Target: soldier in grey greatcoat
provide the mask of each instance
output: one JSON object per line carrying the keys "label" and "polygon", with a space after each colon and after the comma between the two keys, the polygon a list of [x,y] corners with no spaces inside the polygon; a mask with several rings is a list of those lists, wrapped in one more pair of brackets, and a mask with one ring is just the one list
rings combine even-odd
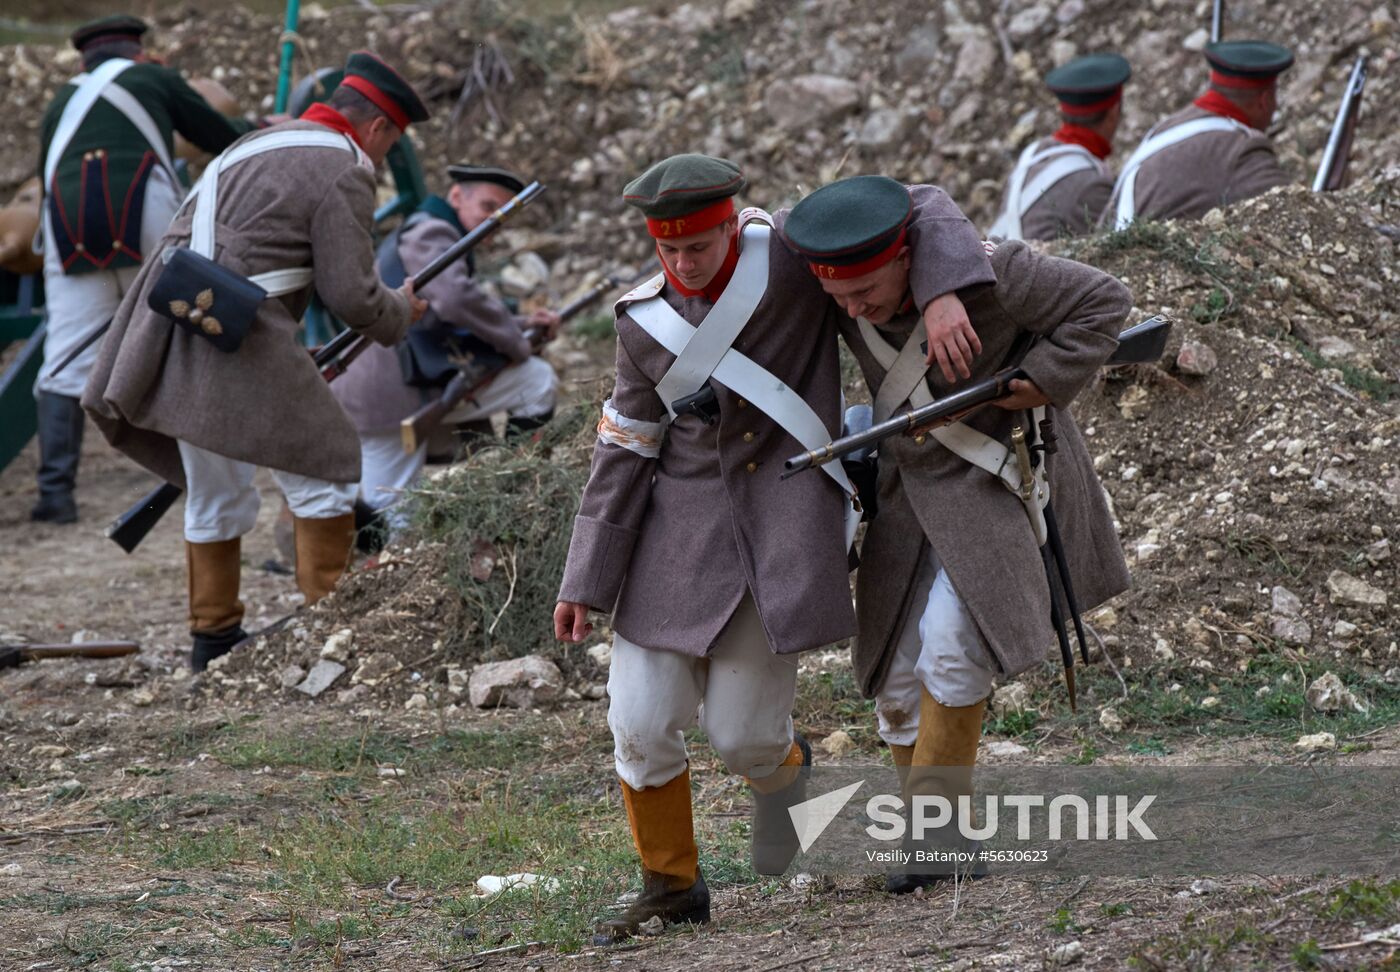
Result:
{"label": "soldier in grey greatcoat", "polygon": [[989,231],[990,235],[1009,240],[1046,240],[1092,231],[1113,189],[1113,179],[1107,164],[1121,116],[1122,89],[1132,73],[1128,62],[1117,54],[1094,54],[1076,59],[1046,74],[1045,83],[1058,99],[1062,124],[1051,136],[1037,140],[1024,150],[1008,178],[999,218]]}
{"label": "soldier in grey greatcoat", "polygon": [[[428,116],[409,84],[375,56],[363,52],[350,56],[342,86],[300,118],[247,135],[219,157],[212,258],[222,267],[248,277],[279,272],[240,346],[230,353],[173,322],[172,315],[148,307],[148,296],[164,264],[159,258],[145,264],[114,318],[83,395],[83,405],[111,444],[186,491],[184,517],[189,583],[192,666],[198,671],[245,637],[239,593],[240,537],[255,525],[260,500],[252,481],[256,465],[270,468],[295,517],[297,585],[310,604],[329,592],[349,562],[360,457],[358,437],[299,339],[299,320],[315,289],[341,321],[381,343],[394,344],[426,306],[407,286],[396,292],[383,287],[376,272],[370,231],[375,202],[375,169],[409,124]],[[201,198],[193,194],[162,239],[160,249],[190,245]]]}
{"label": "soldier in grey greatcoat", "polygon": [[[698,867],[684,733],[698,718],[729,771],[744,775],[756,794],[752,860],[759,873],[782,873],[797,851],[786,808],[801,799],[810,751],[791,726],[798,653],[840,641],[856,630],[849,593],[847,547],[859,514],[844,473],[779,482],[784,455],[837,433],[842,412],[836,310],[760,209],[735,213],[733,198],[746,184],[738,168],[726,160],[686,154],[660,162],[627,187],[623,199],[643,212],[665,271],[618,302],[617,385],[604,407],[590,476],[576,521],[555,617],[557,637],[582,641],[590,609],[613,613],[614,638],[608,688],[617,773],[643,870],[643,895],[621,916],[598,926],[599,941],[615,942],[655,915],[670,923],[708,921],[710,900]],[[913,230],[938,294],[992,279],[976,233],[946,195],[932,190],[925,218]]]}
{"label": "soldier in grey greatcoat", "polygon": [[[878,514],[864,537],[856,594],[859,629],[853,663],[861,688],[876,699],[879,731],[900,767],[924,768],[910,777],[912,790],[969,791],[984,710],[995,678],[1010,678],[1040,663],[1053,639],[1050,590],[1039,549],[1042,487],[1028,506],[1011,487],[1020,483],[1019,460],[1008,447],[1013,426],[1025,423],[1028,410],[1047,409],[1058,436],[1058,450],[1039,465],[1064,537],[1068,564],[1081,607],[1087,611],[1128,587],[1128,573],[1104,494],[1068,406],[1112,352],[1131,301],[1127,288],[1106,273],[1014,243],[986,244],[996,280],[959,291],[982,349],[972,365],[973,378],[986,377],[1001,368],[1020,337],[1034,339],[1019,363],[1030,379],[1013,382],[1010,396],[943,429],[881,443]],[[861,176],[824,186],[797,204],[781,229],[791,246],[806,258],[823,288],[844,311],[841,328],[875,398],[875,418],[946,395],[953,388],[924,365],[916,308],[929,300],[923,256],[900,239],[937,192],[878,176]],[[888,889],[901,894],[928,883],[928,874],[892,874]]]}
{"label": "soldier in grey greatcoat", "polygon": [[1155,125],[1123,166],[1101,222],[1109,228],[1123,229],[1137,219],[1199,219],[1212,209],[1255,196],[1292,181],[1279,162],[1267,130],[1277,106],[1276,78],[1293,63],[1293,54],[1284,47],[1260,41],[1232,41],[1209,44],[1204,52],[1211,69],[1209,88],[1188,107]]}

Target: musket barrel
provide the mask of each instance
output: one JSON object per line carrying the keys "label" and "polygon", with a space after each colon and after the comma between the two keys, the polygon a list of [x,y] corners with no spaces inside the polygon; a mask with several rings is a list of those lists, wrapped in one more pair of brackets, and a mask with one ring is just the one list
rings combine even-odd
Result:
{"label": "musket barrel", "polygon": [[492,215],[433,260],[412,278],[415,288],[424,286],[476,245],[485,237],[507,221],[542,192],[545,187],[539,181],[533,181]]}
{"label": "musket barrel", "polygon": [[1223,26],[1225,11],[1225,0],[1214,0],[1211,23],[1210,34],[1210,41],[1213,43],[1219,42],[1223,36]]}
{"label": "musket barrel", "polygon": [[1359,109],[1359,100],[1363,92],[1367,73],[1367,55],[1363,53],[1358,55],[1348,79],[1347,86],[1330,132],[1323,156],[1311,187],[1314,193],[1340,189],[1346,160],[1338,157],[1350,148],[1350,129],[1354,127],[1354,117]]}

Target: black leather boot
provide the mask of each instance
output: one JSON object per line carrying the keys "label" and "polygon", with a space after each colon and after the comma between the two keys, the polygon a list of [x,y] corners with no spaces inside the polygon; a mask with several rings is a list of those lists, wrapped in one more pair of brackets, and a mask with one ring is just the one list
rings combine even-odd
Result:
{"label": "black leather boot", "polygon": [[776,876],[785,872],[800,848],[798,836],[788,809],[807,800],[807,784],[811,773],[812,757],[810,746],[803,736],[795,733],[794,740],[801,750],[803,760],[794,781],[776,792],[766,794],[753,790],[753,812],[751,830],[751,862],[755,871],[761,875]]}
{"label": "black leather boot", "polygon": [[669,886],[676,878],[643,869],[643,888],[637,899],[619,916],[601,922],[596,926],[593,944],[602,946],[615,944],[639,934],[640,926],[655,917],[660,917],[664,925],[684,923],[704,924],[710,921],[710,896],[702,874],[697,870],[697,880],[689,887],[677,890]]}
{"label": "black leather boot", "polygon": [[353,507],[355,534],[355,548],[362,553],[372,555],[382,550],[388,537],[389,529],[382,511],[374,509],[362,499],[357,498]]}
{"label": "black leather boot", "polygon": [[40,464],[37,476],[40,498],[30,512],[30,520],[63,524],[74,523],[78,518],[74,492],[84,427],[85,417],[78,399],[49,392],[40,392],[37,399],[37,417],[40,452]]}
{"label": "black leather boot", "polygon": [[249,637],[247,633],[239,624],[235,625],[222,631],[211,633],[192,633],[193,643],[191,654],[191,667],[194,672],[202,672],[207,669],[209,662],[230,652],[237,645]]}

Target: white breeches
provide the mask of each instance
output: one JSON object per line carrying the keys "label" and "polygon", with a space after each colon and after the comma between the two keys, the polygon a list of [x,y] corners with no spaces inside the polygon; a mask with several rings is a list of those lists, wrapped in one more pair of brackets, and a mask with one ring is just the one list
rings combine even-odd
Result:
{"label": "white breeches", "polygon": [[[241,537],[254,529],[260,506],[260,496],[253,483],[256,466],[178,441],[187,483],[185,510],[185,539],[194,543],[209,543]],[[358,488],[357,483],[336,483],[278,470],[269,470],[286,499],[293,516],[307,519],[320,519],[351,513]]]}
{"label": "white breeches", "polygon": [[610,703],[608,720],[615,739],[615,760],[618,776],[633,789],[659,786],[678,776],[688,765],[683,733],[698,721],[730,772],[757,779],[773,774],[790,753],[793,740],[791,713],[796,691],[797,657],[776,655],[771,651],[752,595],[747,593],[708,657],[702,658],[638,646],[619,635],[615,635],[608,684]]}
{"label": "white breeches", "polygon": [[[474,421],[503,411],[513,417],[534,417],[546,415],[554,408],[559,381],[552,367],[540,357],[532,357],[523,363],[506,368],[471,400],[462,403],[443,419],[446,424]],[[417,481],[426,463],[427,445],[422,445],[413,453],[404,453],[399,432],[361,434],[362,457],[361,498],[376,511],[393,504],[402,492]],[[403,516],[389,516],[391,526],[397,529],[403,525]]]}
{"label": "white breeches", "polygon": [[922,689],[943,705],[958,707],[974,704],[989,696],[998,668],[977,625],[931,549],[919,564],[912,604],[925,604],[920,615],[911,610],[901,629],[891,667],[875,698],[879,735],[889,745],[913,745],[917,736]]}
{"label": "white breeches", "polygon": [[[51,372],[79,345],[114,316],[124,296],[135,280],[140,267],[64,275],[45,206],[43,222],[44,273],[47,328],[44,345],[44,357],[35,390],[80,398],[103,341],[95,340],[56,376]],[[179,205],[180,196],[161,167],[156,167],[148,179],[142,214],[141,243],[143,258],[150,259]]]}
{"label": "white breeches", "polygon": [[443,419],[447,424],[479,420],[503,411],[513,417],[537,417],[549,413],[555,405],[559,380],[551,365],[540,356],[533,356],[518,364],[507,367],[469,400],[463,402]]}

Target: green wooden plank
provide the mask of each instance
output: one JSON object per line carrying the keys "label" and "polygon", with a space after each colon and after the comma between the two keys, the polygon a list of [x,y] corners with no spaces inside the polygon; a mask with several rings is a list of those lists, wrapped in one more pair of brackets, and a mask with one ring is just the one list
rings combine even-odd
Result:
{"label": "green wooden plank", "polygon": [[0,308],[0,349],[13,342],[27,340],[43,322],[43,314],[27,313],[17,313],[11,308]]}
{"label": "green wooden plank", "polygon": [[43,359],[44,327],[40,326],[30,337],[17,358],[0,378],[0,415],[4,415],[4,421],[0,423],[0,470],[4,469],[25,447],[37,431],[37,412],[33,389]]}

